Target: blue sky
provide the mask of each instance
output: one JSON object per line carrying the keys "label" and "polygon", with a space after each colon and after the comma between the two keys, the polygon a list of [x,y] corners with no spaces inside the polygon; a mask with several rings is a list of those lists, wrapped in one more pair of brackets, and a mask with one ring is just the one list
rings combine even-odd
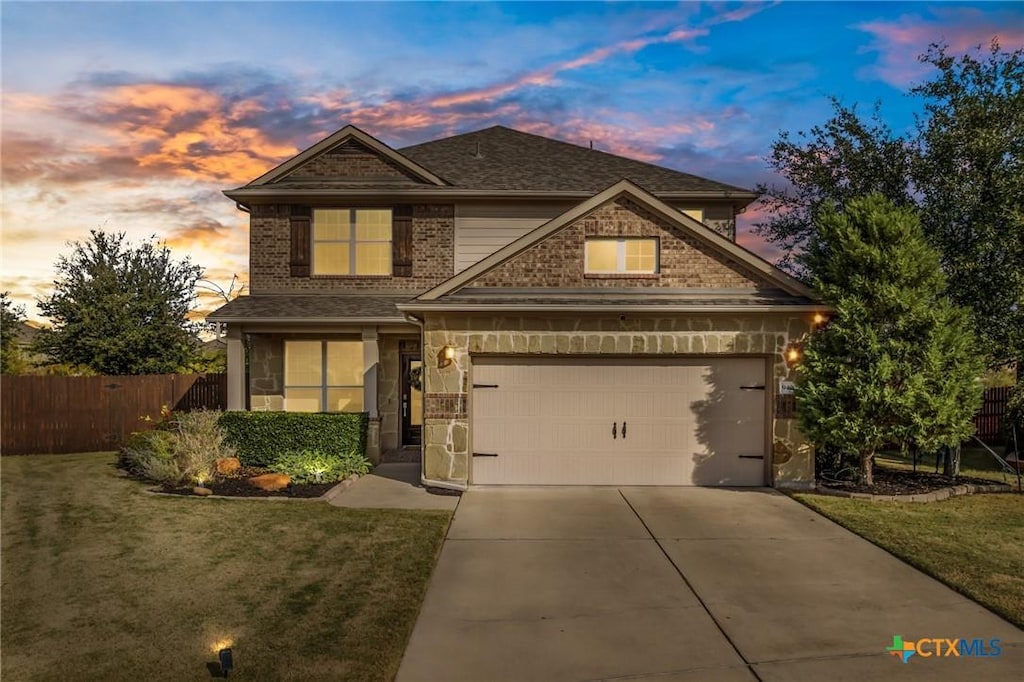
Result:
{"label": "blue sky", "polygon": [[[897,132],[911,127],[920,103],[904,94],[908,86],[930,75],[915,59],[932,42],[945,42],[958,54],[998,36],[1005,49],[1024,47],[1024,6],[1010,3],[250,3],[1,3],[3,236],[0,284],[34,313],[33,299],[48,292],[55,260],[70,239],[85,239],[90,228],[126,230],[134,240],[154,234],[207,268],[210,278],[225,284],[234,272],[245,277],[248,243],[246,220],[219,191],[243,183],[349,122],[396,147],[499,123],[611,151],[743,186],[775,181],[763,160],[780,130],[801,131],[828,118],[830,95],[867,108],[879,100],[886,120]],[[743,218],[739,240],[770,258],[776,254],[749,232],[759,214],[756,205]]]}

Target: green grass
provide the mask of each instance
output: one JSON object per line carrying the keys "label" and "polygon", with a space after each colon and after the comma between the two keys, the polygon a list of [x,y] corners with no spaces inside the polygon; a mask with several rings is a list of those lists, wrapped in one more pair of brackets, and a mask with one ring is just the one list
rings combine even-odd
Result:
{"label": "green grass", "polygon": [[[991,480],[1016,486],[1017,480],[1015,474],[1003,474],[998,463],[987,450],[979,446],[962,447],[961,454],[961,475],[965,476]],[[912,459],[908,456],[904,457],[898,452],[886,451],[876,455],[875,463],[888,468],[912,469]],[[935,472],[935,456],[926,456],[918,462],[918,471]],[[1002,446],[992,448],[1002,457]]]}
{"label": "green grass", "polygon": [[962,496],[935,503],[887,503],[805,494],[794,494],[796,499],[1008,619],[1024,628],[1024,496],[1017,494],[993,494]]}
{"label": "green grass", "polygon": [[232,679],[388,680],[393,679],[416,617],[450,517],[448,512],[340,509],[324,503],[158,497],[143,493],[144,485],[118,476],[111,453],[1,458],[2,471],[2,678],[8,680],[204,679],[218,643],[232,643],[236,667]]}

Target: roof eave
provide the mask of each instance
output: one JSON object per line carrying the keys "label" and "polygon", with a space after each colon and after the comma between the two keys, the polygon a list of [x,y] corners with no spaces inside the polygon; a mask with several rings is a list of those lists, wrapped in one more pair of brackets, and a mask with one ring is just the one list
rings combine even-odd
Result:
{"label": "roof eave", "polygon": [[724,313],[728,314],[758,312],[773,312],[778,313],[791,312],[798,313],[829,312],[830,308],[824,305],[810,303],[794,304],[701,305],[697,304],[667,305],[659,305],[655,306],[639,304],[620,305],[616,304],[592,305],[584,304],[574,305],[560,304],[553,305],[533,304],[497,304],[424,302],[397,304],[397,308],[404,312],[590,312],[612,313],[631,312],[656,313]]}
{"label": "roof eave", "polygon": [[[247,200],[260,199],[307,197],[399,197],[407,196],[461,198],[507,198],[586,199],[599,192],[580,190],[502,190],[447,187],[411,187],[406,189],[344,188],[276,188],[272,185],[257,186],[245,186],[221,192],[227,197],[245,205]],[[729,201],[743,208],[760,197],[757,193],[750,192],[701,190],[691,191],[653,192],[665,201],[694,199]]]}
{"label": "roof eave", "polygon": [[204,318],[209,321],[221,323],[298,324],[362,324],[366,325],[408,323],[404,317],[326,317],[304,318],[259,316],[255,317],[239,316],[223,316],[211,315]]}

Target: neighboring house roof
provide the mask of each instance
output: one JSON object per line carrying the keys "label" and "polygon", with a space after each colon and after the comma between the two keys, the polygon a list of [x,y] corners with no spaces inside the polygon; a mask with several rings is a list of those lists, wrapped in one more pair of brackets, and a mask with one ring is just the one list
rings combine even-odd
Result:
{"label": "neighboring house roof", "polygon": [[271,294],[240,296],[211,313],[206,319],[213,322],[336,322],[383,323],[407,322],[404,315],[396,308],[396,304],[410,300],[416,293],[398,295],[369,295],[365,294],[335,295],[315,294],[311,295]]}
{"label": "neighboring house roof", "polygon": [[[738,207],[746,206],[758,196],[752,191],[694,175],[554,139],[497,126],[394,150],[354,126],[347,126],[243,187],[225,191],[226,196],[241,202],[262,198],[289,197],[454,196],[563,197],[584,198],[621,179],[629,179],[668,199],[709,198],[726,199]],[[320,155],[342,146],[353,140],[425,182],[416,182],[382,178],[378,181],[348,178],[296,178],[289,176],[292,171]]]}
{"label": "neighboring house roof", "polygon": [[[574,224],[601,206],[625,197],[649,210],[679,230],[704,244],[712,250],[748,268],[771,285],[772,289],[753,289],[749,292],[716,292],[705,290],[666,292],[642,288],[627,292],[611,293],[603,288],[577,293],[570,299],[565,296],[566,292],[555,290],[536,290],[531,293],[532,299],[547,305],[581,306],[593,303],[605,308],[612,301],[632,305],[675,305],[689,308],[701,305],[695,298],[729,300],[732,305],[751,305],[776,307],[782,305],[813,305],[817,300],[809,288],[763,259],[665,203],[644,189],[626,179],[616,183],[421,295],[412,302],[398,306],[402,310],[422,310],[439,306],[482,305],[480,289],[465,289],[468,285],[556,233]],[[522,306],[523,297],[510,297],[503,305]],[[490,305],[502,305],[502,301],[490,296]]]}
{"label": "neighboring house roof", "polygon": [[748,190],[686,173],[554,139],[519,131],[501,125],[399,149],[402,154],[436,171],[454,185],[473,189],[564,191],[594,193],[621,179],[630,179],[654,192],[735,193],[750,194]]}

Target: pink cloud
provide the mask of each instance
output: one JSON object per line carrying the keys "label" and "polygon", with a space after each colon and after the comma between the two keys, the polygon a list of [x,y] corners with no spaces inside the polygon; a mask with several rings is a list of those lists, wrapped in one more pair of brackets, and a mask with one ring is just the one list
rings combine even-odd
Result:
{"label": "pink cloud", "polygon": [[1024,46],[1024,27],[1018,22],[1001,23],[993,19],[992,12],[983,13],[973,8],[939,8],[931,10],[932,17],[924,18],[919,15],[903,15],[893,21],[878,20],[856,24],[855,28],[871,35],[873,39],[861,52],[878,52],[878,61],[864,70],[864,74],[901,88],[925,78],[931,67],[919,62],[918,57],[933,43],[946,43],[953,54],[962,54],[979,45],[987,46],[994,37],[1004,49],[1016,49]]}

